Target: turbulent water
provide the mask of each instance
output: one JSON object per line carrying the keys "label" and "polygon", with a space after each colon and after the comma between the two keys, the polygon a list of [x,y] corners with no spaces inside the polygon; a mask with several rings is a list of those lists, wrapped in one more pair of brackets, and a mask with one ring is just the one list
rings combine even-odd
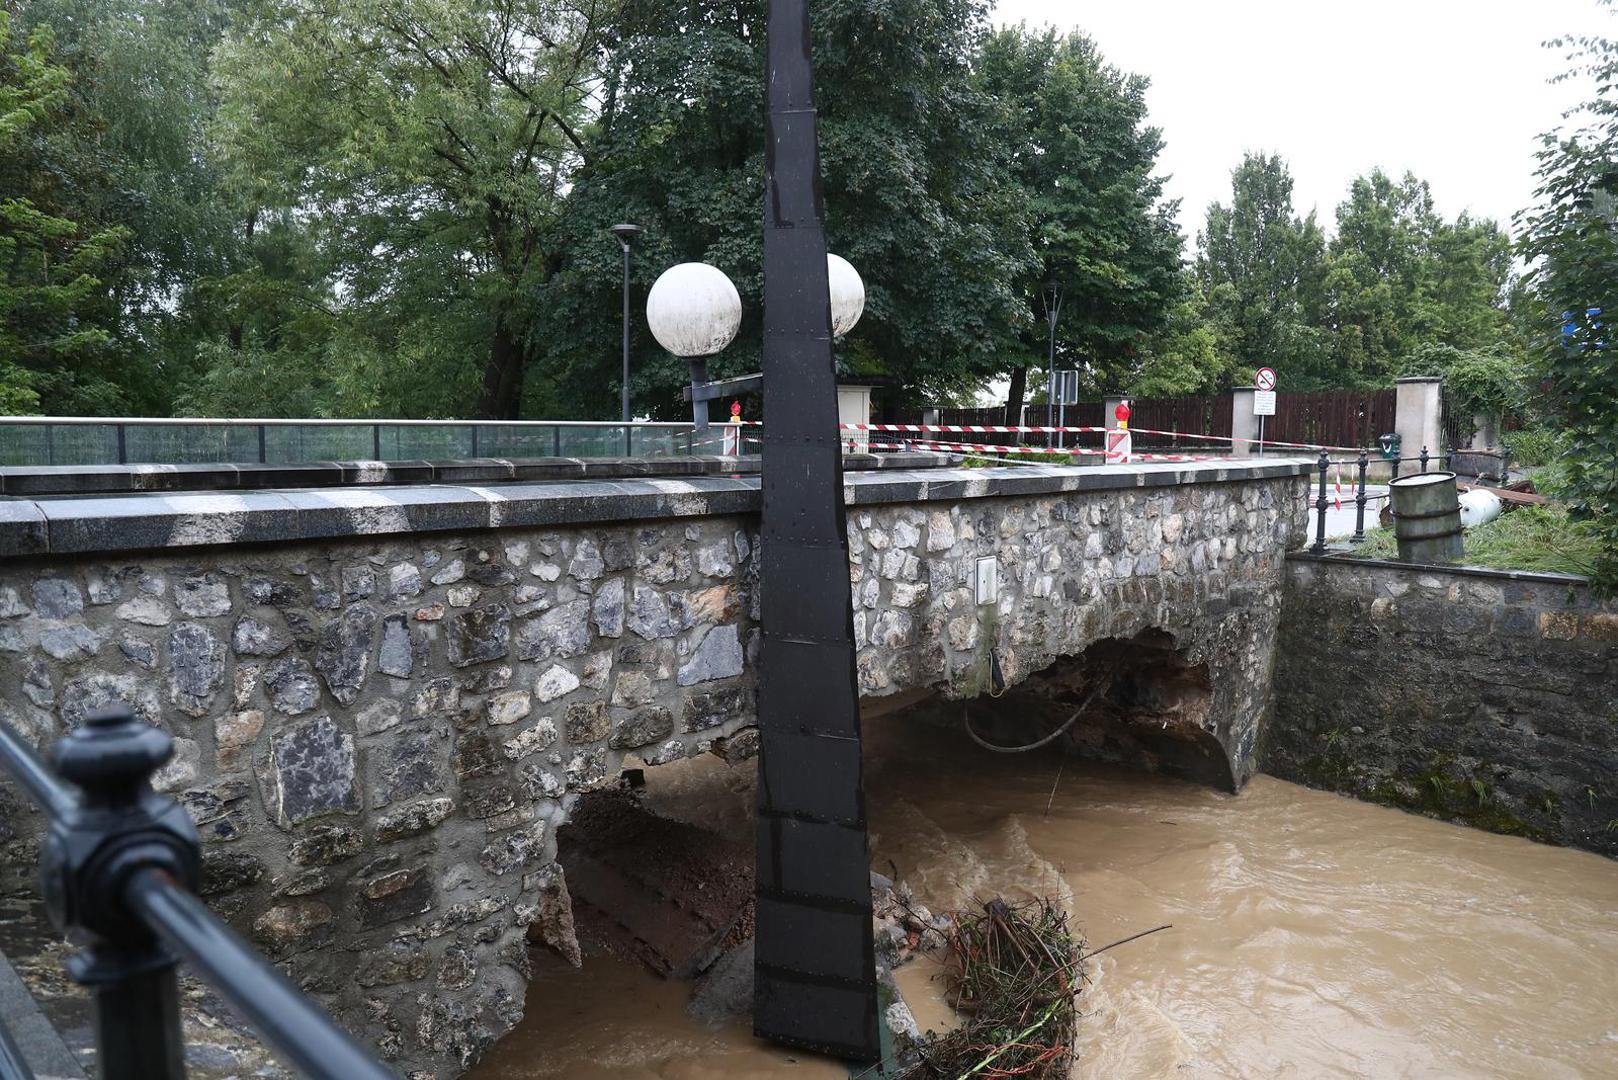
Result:
{"label": "turbulent water", "polygon": [[[867,783],[874,866],[895,869],[932,908],[947,908],[987,894],[1061,896],[1094,947],[1167,922],[1173,927],[1099,956],[1084,994],[1077,1077],[1548,1078],[1618,1076],[1618,862],[1464,829],[1259,777],[1238,797],[1121,770],[1088,768],[1050,756],[990,756],[958,736],[897,715],[867,722]],[[752,1039],[742,1025],[711,1032],[683,1012],[689,986],[660,980],[629,963],[593,956],[576,972],[538,953],[526,1019],[471,1076],[479,1080],[561,1076],[630,1078],[847,1077],[837,1064],[777,1051]],[[664,811],[749,841],[752,771],[712,761],[648,771],[653,799]],[[900,979],[926,1027],[947,1014],[926,966],[910,965]]]}

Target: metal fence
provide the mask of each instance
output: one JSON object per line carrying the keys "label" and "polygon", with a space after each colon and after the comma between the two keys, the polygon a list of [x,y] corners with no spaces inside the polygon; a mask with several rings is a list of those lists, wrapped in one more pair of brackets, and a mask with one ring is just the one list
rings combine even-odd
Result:
{"label": "metal fence", "polygon": [[[171,737],[120,707],[95,712],[54,746],[51,768],[5,723],[0,721],[0,766],[47,816],[49,827],[40,858],[43,892],[53,925],[83,950],[67,963],[73,979],[94,989],[97,1066],[102,1080],[183,1080],[186,1074],[176,967],[179,961],[223,996],[299,1074],[318,1080],[392,1080],[398,1076],[337,1025],[326,1012],[212,914],[194,893],[199,876],[201,847],[195,825],[178,802],[151,789],[150,777],[173,754]],[[0,1080],[33,1080],[33,1075],[0,1018]]]}
{"label": "metal fence", "polygon": [[689,423],[613,423],[546,421],[354,420],[284,419],[0,417],[0,465],[27,466],[133,464],[289,464],[328,461],[373,460],[377,461],[565,457],[571,458],[648,457],[723,453],[727,429],[720,424],[700,432]]}

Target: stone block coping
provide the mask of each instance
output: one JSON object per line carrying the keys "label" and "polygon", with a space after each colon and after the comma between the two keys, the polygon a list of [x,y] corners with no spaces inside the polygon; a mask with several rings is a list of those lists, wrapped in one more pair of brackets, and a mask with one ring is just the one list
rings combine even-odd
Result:
{"label": "stone block coping", "polygon": [[[533,481],[503,480],[483,484],[455,483],[236,491],[154,492],[25,498],[0,496],[0,558],[182,547],[293,542],[341,537],[525,527],[545,527],[759,512],[761,499],[758,474]],[[849,470],[843,481],[848,506],[938,501],[1246,481],[1308,475],[1315,463],[1303,457],[1238,462],[1154,463],[1097,467],[1034,465],[980,468],[877,468]]]}
{"label": "stone block coping", "polygon": [[[760,458],[753,457],[677,456],[654,458],[611,458],[465,459],[446,461],[350,461],[289,464],[151,464],[0,467],[0,495],[30,496],[169,491],[178,492],[450,483],[455,484],[664,476],[722,475],[758,473]],[[907,452],[890,454],[845,454],[844,470],[944,467],[952,460],[944,454]]]}
{"label": "stone block coping", "polygon": [[1434,564],[1359,557],[1347,552],[1333,552],[1317,555],[1304,551],[1289,553],[1286,557],[1289,561],[1310,562],[1427,574],[1441,574],[1538,584],[1584,586],[1589,584],[1589,579],[1583,576],[1558,572],[1515,570],[1453,564]]}

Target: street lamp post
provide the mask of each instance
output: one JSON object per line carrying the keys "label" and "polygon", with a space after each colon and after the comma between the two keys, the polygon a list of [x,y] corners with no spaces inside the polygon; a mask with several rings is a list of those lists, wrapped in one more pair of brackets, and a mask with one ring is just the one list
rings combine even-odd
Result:
{"label": "street lamp post", "polygon": [[639,225],[621,223],[611,227],[611,231],[621,244],[623,261],[622,296],[622,366],[621,389],[621,419],[624,426],[625,456],[632,456],[631,434],[630,377],[630,266],[631,242],[643,230]]}
{"label": "street lamp post", "polygon": [[[1049,281],[1044,284],[1041,293],[1049,329],[1049,344],[1047,370],[1047,409],[1046,426],[1049,427],[1056,395],[1054,357],[1056,330],[1063,298],[1062,288],[1059,282]],[[1051,449],[1054,441],[1052,432],[1047,431],[1047,449]]]}

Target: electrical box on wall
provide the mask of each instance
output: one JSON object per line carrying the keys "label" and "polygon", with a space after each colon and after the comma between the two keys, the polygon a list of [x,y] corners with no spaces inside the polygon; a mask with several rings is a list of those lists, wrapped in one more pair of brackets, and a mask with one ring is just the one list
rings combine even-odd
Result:
{"label": "electrical box on wall", "polygon": [[981,605],[997,602],[999,582],[998,561],[996,557],[991,556],[978,559],[976,563],[975,588],[976,604]]}

